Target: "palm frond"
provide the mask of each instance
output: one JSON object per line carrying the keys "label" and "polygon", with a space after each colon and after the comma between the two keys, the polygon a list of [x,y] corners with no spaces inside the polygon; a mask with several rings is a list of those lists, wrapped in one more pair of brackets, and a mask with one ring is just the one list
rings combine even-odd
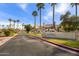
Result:
{"label": "palm frond", "polygon": [[37,11],[33,11],[32,15],[35,16],[37,16],[37,14],[38,16]]}
{"label": "palm frond", "polygon": [[75,4],[76,3],[73,3],[69,4],[73,7]]}
{"label": "palm frond", "polygon": [[58,3],[51,3],[51,6],[54,6]]}
{"label": "palm frond", "polygon": [[39,10],[43,8],[44,10],[44,3],[37,3],[37,5],[36,5],[38,9]]}

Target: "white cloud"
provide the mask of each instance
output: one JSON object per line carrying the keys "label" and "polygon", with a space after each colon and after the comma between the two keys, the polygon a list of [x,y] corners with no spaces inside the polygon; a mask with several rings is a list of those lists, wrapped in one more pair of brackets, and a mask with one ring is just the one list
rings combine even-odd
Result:
{"label": "white cloud", "polygon": [[46,12],[46,16],[45,14],[44,19],[48,21],[50,18],[51,16],[52,18],[52,9],[50,9]]}
{"label": "white cloud", "polygon": [[[57,8],[56,6],[55,9],[55,16],[56,14],[56,13],[63,14],[64,14],[70,9],[69,4],[67,4],[61,3],[63,4],[58,4]],[[53,13],[52,8],[49,8],[46,13],[46,16],[45,14],[43,18],[47,21],[50,21],[48,20],[52,19],[53,14],[51,13]]]}
{"label": "white cloud", "polygon": [[56,12],[62,14],[64,14],[70,9],[69,4],[65,4],[63,3],[58,6],[60,7],[56,7]]}
{"label": "white cloud", "polygon": [[23,3],[18,4],[19,8],[20,7],[23,11],[25,11],[28,5],[29,4]]}
{"label": "white cloud", "polygon": [[[8,20],[9,18],[16,19],[16,17],[11,15],[12,14],[10,14],[3,12],[0,11],[0,25],[2,25],[4,25],[5,29],[8,24],[9,26],[9,21]],[[20,29],[22,27],[20,26],[19,26]],[[3,27],[0,26],[0,27],[1,28]],[[19,24],[21,25],[21,23]],[[6,17],[6,15],[7,15],[7,16]],[[12,22],[12,24],[13,24],[13,23]],[[15,28],[16,28],[16,27],[15,26]]]}

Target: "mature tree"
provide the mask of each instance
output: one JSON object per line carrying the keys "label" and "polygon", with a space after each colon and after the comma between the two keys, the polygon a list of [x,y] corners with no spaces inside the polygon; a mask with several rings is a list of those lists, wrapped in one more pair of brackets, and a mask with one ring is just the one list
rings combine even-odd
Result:
{"label": "mature tree", "polygon": [[27,33],[29,33],[32,29],[32,27],[29,23],[28,25],[24,25],[24,27]]}
{"label": "mature tree", "polygon": [[34,27],[36,30],[36,21],[37,11],[33,11],[32,15],[34,16]]}
{"label": "mature tree", "polygon": [[64,22],[68,21],[70,19],[68,19],[71,13],[69,11],[67,12],[63,15],[60,16],[60,20]]}
{"label": "mature tree", "polygon": [[[61,26],[63,26],[63,29],[66,31],[75,31],[76,29],[79,30],[79,17],[77,16],[78,17],[74,16],[68,16],[70,17],[65,17],[65,20],[63,17],[64,21],[63,19],[60,25]],[[75,26],[76,22],[77,24],[77,29]],[[77,20],[78,18],[77,23],[75,19],[77,18]]]}
{"label": "mature tree", "polygon": [[53,8],[53,16],[52,20],[53,24],[53,28],[55,29],[55,19],[54,21],[55,15],[55,9],[56,3],[51,3],[51,7]]}
{"label": "mature tree", "polygon": [[11,23],[9,25],[10,27],[8,28],[11,28],[12,24],[11,25],[12,19],[11,18],[7,20]]}
{"label": "mature tree", "polygon": [[9,25],[6,25],[6,28],[9,29]]}
{"label": "mature tree", "polygon": [[70,20],[69,21],[70,12],[69,11],[67,12],[63,15],[61,15],[60,20],[62,21],[61,24],[63,25],[64,29],[65,30],[69,31],[69,30],[65,28],[68,27],[68,24]]}
{"label": "mature tree", "polygon": [[[76,22],[77,22],[77,14],[78,12],[77,11],[79,3],[71,3],[72,8],[74,5],[75,7],[75,12],[76,20],[75,18]],[[76,24],[76,31],[77,29],[77,23]]]}
{"label": "mature tree", "polygon": [[4,26],[6,25],[2,25],[3,30],[4,28]]}
{"label": "mature tree", "polygon": [[[79,3],[71,3],[72,8],[74,5],[75,7],[75,12],[76,18],[75,21],[76,19],[76,23],[75,26],[77,31],[77,10]],[[75,33],[75,39],[77,39],[76,32]]]}
{"label": "mature tree", "polygon": [[40,15],[40,33],[41,31],[41,12],[43,8],[44,10],[44,3],[37,3],[37,5],[36,5],[39,11]]}
{"label": "mature tree", "polygon": [[[73,29],[76,30],[76,29],[79,30],[79,16],[72,16],[71,15],[70,20],[73,25]],[[77,19],[77,20],[74,19],[78,18]],[[75,27],[75,25],[76,25],[76,26]]]}
{"label": "mature tree", "polygon": [[13,20],[14,25],[13,23],[14,28],[15,30],[15,26],[16,20]]}

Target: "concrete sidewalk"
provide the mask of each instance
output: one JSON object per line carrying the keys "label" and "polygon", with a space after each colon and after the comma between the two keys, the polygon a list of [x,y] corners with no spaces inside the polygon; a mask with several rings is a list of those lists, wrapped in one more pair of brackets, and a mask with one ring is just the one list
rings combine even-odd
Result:
{"label": "concrete sidewalk", "polygon": [[7,37],[0,37],[0,46],[1,46],[11,39],[12,38],[16,36],[18,34],[13,35],[15,36]]}

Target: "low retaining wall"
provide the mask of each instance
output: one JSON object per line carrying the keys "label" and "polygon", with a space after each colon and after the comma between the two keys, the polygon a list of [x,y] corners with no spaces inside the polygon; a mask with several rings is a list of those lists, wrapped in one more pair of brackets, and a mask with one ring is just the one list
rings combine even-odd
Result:
{"label": "low retaining wall", "polygon": [[75,32],[43,32],[42,36],[44,37],[53,38],[59,38],[70,39],[74,40],[75,38]]}

